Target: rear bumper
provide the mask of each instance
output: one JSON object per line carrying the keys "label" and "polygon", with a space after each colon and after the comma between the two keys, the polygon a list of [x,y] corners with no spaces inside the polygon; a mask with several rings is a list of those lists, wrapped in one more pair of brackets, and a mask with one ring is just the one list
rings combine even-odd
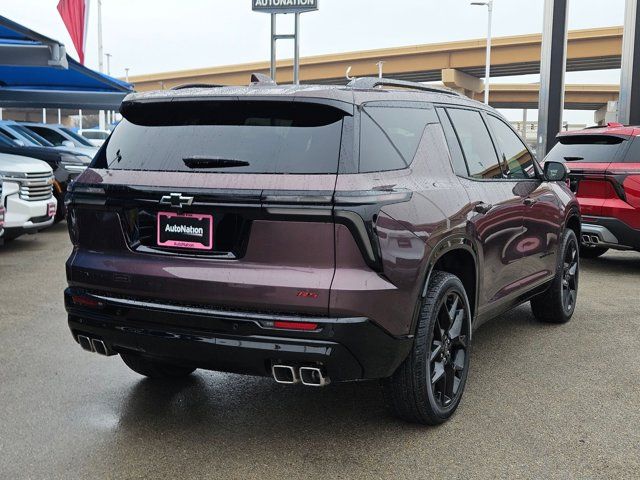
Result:
{"label": "rear bumper", "polygon": [[595,245],[614,249],[627,250],[631,249],[640,251],[640,230],[634,229],[625,223],[618,219],[610,217],[583,216],[582,230],[582,243],[589,245]]}
{"label": "rear bumper", "polygon": [[[383,378],[392,374],[408,354],[412,344],[412,338],[398,338],[391,336],[366,318],[297,317],[286,314],[266,314],[213,309],[209,307],[166,304],[148,300],[115,297],[68,287],[65,293],[65,303],[68,314],[69,326],[76,341],[79,334],[102,340],[110,350],[117,352],[134,352],[199,368],[268,377],[273,363],[321,366],[333,381],[345,381]],[[293,320],[318,323],[318,329],[310,331],[275,330],[268,325],[274,320]],[[81,296],[99,302],[97,308],[75,304],[71,296]]]}

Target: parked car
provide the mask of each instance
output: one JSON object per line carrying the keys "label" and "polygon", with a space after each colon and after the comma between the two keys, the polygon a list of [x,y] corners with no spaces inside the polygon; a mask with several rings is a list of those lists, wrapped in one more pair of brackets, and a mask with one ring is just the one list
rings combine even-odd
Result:
{"label": "parked car", "polygon": [[565,164],[548,161],[543,171],[518,135],[497,111],[443,88],[391,80],[360,78],[346,86],[281,86],[259,82],[247,87],[197,88],[129,95],[121,106],[122,120],[90,166],[70,188],[68,225],[73,251],[67,263],[65,302],[71,334],[83,349],[106,355],[119,354],[130,369],[152,378],[185,376],[199,368],[273,377],[279,383],[323,386],[332,381],[384,379],[384,391],[393,413],[410,421],[437,425],[451,416],[459,403],[467,378],[473,330],[489,319],[528,300],[539,321],[568,322],[577,302],[579,205],[567,186]]}
{"label": "parked car", "polygon": [[[3,237],[4,231],[4,221],[5,211],[4,206],[1,202],[0,205],[0,246],[2,245],[4,241],[2,237]],[[0,198],[2,198],[2,178],[0,175]]]}
{"label": "parked car", "polygon": [[0,121],[0,133],[1,133],[13,141],[16,145],[21,146],[53,147],[55,146],[42,137],[17,122],[9,120]]}
{"label": "parked car", "polygon": [[588,258],[595,258],[605,253],[608,249],[640,251],[640,127],[628,127],[612,122],[608,126],[561,133],[558,137],[558,142],[545,158],[550,161],[566,162],[570,170],[570,186],[575,193],[580,204],[582,215],[581,255]]}
{"label": "parked car", "polygon": [[4,208],[4,241],[12,240],[25,233],[35,233],[53,224],[58,201],[53,195],[53,173],[51,169],[45,162],[28,157],[0,153],[0,176],[2,183],[0,202]]}
{"label": "parked car", "polygon": [[22,146],[0,131],[0,154],[9,154],[33,158],[44,161],[52,168],[55,177],[53,186],[54,188],[54,195],[57,200],[57,211],[55,217],[56,222],[61,220],[65,217],[64,197],[69,183],[87,168],[91,161],[91,157],[64,150],[47,147]]}
{"label": "parked car", "polygon": [[78,135],[79,134],[85,138],[93,145],[97,147],[101,146],[111,133],[109,130],[93,129],[82,129],[78,131]]}
{"label": "parked car", "polygon": [[74,132],[70,129],[61,125],[30,123],[23,122],[22,125],[32,131],[44,138],[57,147],[63,147],[76,153],[83,154],[93,157],[97,151],[97,147],[93,145],[86,139],[80,135]]}

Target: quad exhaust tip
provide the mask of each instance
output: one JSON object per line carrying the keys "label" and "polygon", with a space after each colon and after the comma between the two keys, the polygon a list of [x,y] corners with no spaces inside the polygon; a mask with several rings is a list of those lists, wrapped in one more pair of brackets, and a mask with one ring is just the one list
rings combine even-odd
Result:
{"label": "quad exhaust tip", "polygon": [[592,235],[582,234],[581,239],[583,244],[599,244],[600,242],[600,238],[596,235]]}
{"label": "quad exhaust tip", "polygon": [[294,384],[301,383],[306,386],[321,387],[330,384],[330,379],[325,375],[320,367],[303,367],[297,368],[290,365],[274,364],[272,367],[272,376],[277,383],[284,384]]}
{"label": "quad exhaust tip", "polygon": [[96,339],[92,339],[91,341],[93,348],[93,350],[97,353],[101,355],[108,356],[110,355],[110,352],[103,341],[101,340]]}
{"label": "quad exhaust tip", "polygon": [[104,356],[108,356],[115,355],[115,352],[108,348],[104,341],[96,338],[91,338],[85,335],[79,334],[77,336],[77,340],[83,350],[90,352],[96,353]]}
{"label": "quad exhaust tip", "polygon": [[329,378],[325,376],[320,368],[316,367],[301,367],[299,370],[301,381],[304,385],[308,386],[321,387],[328,385],[330,382]]}
{"label": "quad exhaust tip", "polygon": [[295,368],[292,366],[287,365],[274,364],[272,367],[272,373],[273,377],[277,383],[284,384],[295,384],[300,381]]}
{"label": "quad exhaust tip", "polygon": [[90,352],[94,352],[94,348],[90,338],[84,335],[79,335],[78,334],[77,339],[82,349],[83,349]]}

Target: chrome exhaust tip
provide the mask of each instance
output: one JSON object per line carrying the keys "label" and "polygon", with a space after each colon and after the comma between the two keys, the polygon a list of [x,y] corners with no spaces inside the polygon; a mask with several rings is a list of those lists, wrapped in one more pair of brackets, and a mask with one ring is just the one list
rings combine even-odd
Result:
{"label": "chrome exhaust tip", "polygon": [[274,379],[277,383],[284,384],[295,384],[300,381],[298,376],[294,367],[287,365],[274,364],[272,367],[272,375]]}
{"label": "chrome exhaust tip", "polygon": [[592,236],[591,237],[591,242],[594,244],[598,244],[600,241],[599,237],[594,235]]}
{"label": "chrome exhaust tip", "polygon": [[83,350],[91,352],[94,352],[94,348],[90,338],[84,335],[77,335],[77,340]]}
{"label": "chrome exhaust tip", "polygon": [[105,344],[102,340],[96,339],[91,339],[91,343],[95,352],[96,353],[105,356],[109,356],[113,354],[111,351]]}
{"label": "chrome exhaust tip", "polygon": [[584,233],[581,237],[581,238],[583,244],[587,244],[591,243],[590,236],[585,234]]}
{"label": "chrome exhaust tip", "polygon": [[307,386],[322,387],[328,385],[330,381],[329,377],[325,376],[320,368],[316,367],[300,367],[299,372],[300,378],[303,385]]}

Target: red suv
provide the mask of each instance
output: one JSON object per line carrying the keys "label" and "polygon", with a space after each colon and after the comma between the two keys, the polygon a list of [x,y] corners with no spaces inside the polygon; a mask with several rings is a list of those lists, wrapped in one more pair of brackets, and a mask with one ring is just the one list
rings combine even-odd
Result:
{"label": "red suv", "polygon": [[583,130],[561,133],[558,137],[558,142],[546,157],[546,161],[566,162],[570,170],[570,187],[576,194],[581,208],[582,220],[581,245],[581,255],[588,258],[598,257],[610,249],[640,251],[640,127],[630,127],[615,123],[610,123],[605,127],[588,128]]}
{"label": "red suv", "polygon": [[247,87],[191,88],[127,96],[120,110],[124,117],[85,172],[73,184],[67,197],[69,230],[74,249],[67,263],[66,309],[73,337],[84,349],[104,355],[119,355],[130,368],[151,378],[185,376],[199,368],[273,377],[278,382],[322,387],[331,381],[382,379],[391,410],[404,419],[431,424],[442,423],[457,409],[467,378],[473,329],[495,316],[529,300],[538,320],[558,323],[570,320],[577,302],[580,227],[579,206],[566,185],[566,165],[548,161],[543,171],[510,125],[495,110],[445,89],[399,81],[359,78],[347,86],[282,86],[259,82]]}

